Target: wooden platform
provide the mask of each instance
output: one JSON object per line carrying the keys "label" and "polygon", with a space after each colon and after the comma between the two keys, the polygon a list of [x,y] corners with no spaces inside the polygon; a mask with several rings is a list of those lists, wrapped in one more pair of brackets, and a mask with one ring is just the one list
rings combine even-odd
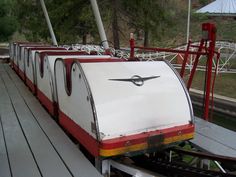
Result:
{"label": "wooden platform", "polygon": [[196,117],[195,124],[196,122],[195,138],[190,142],[192,143],[200,149],[207,152],[214,154],[226,156],[231,157],[235,157],[236,159],[236,132],[227,129],[212,123],[203,120]]}
{"label": "wooden platform", "polygon": [[98,177],[102,176],[98,172],[79,150],[77,146],[73,143],[45,110],[20,79],[8,65],[9,64],[0,64],[0,177],[79,177]]}

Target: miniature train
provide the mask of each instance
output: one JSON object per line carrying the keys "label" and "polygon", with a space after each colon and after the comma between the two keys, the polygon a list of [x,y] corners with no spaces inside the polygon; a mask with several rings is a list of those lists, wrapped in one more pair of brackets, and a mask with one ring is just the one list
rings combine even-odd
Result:
{"label": "miniature train", "polygon": [[48,111],[53,116],[57,118],[60,125],[83,145],[92,156],[103,158],[120,155],[130,155],[155,151],[159,148],[175,144],[193,138],[194,134],[194,119],[192,105],[188,92],[185,87],[184,83],[175,69],[166,61],[158,61],[146,62],[122,59],[105,55],[93,55],[80,51],[73,51],[67,50],[61,47],[55,47],[37,43],[22,43],[16,42],[11,44],[10,49],[11,64],[13,68]]}

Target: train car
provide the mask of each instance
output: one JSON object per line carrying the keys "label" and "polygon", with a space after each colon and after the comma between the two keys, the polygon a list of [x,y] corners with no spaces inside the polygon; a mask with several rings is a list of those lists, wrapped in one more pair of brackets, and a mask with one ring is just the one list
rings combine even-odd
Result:
{"label": "train car", "polygon": [[18,67],[18,73],[20,77],[24,82],[25,80],[25,66],[26,54],[27,54],[25,49],[29,48],[30,47],[46,47],[48,46],[49,48],[49,45],[44,44],[40,43],[29,43],[27,44],[20,44],[18,47],[17,65]]}
{"label": "train car", "polygon": [[52,116],[56,117],[57,113],[57,100],[55,95],[56,91],[55,91],[54,70],[54,65],[56,58],[66,58],[70,57],[73,58],[77,58],[81,55],[87,55],[87,52],[75,51],[58,51],[50,52],[52,51],[48,51],[44,52],[41,52],[40,55],[36,55],[35,58],[35,63],[36,87],[37,89],[36,94],[40,102],[42,103]]}
{"label": "train car", "polygon": [[29,49],[34,48],[38,48],[38,50],[45,48],[58,48],[53,46],[47,45],[37,45],[35,46],[23,46],[21,49],[21,55],[19,59],[20,59],[18,63],[19,67],[19,73],[22,73],[20,74],[19,75],[24,82],[26,79],[26,66],[29,59]]}
{"label": "train car", "polygon": [[20,53],[18,51],[18,46],[21,44],[26,44],[29,42],[12,42],[10,45],[11,49],[10,50],[10,55],[11,61],[10,59],[11,65],[15,71],[18,71],[17,59],[18,55],[16,54]]}
{"label": "train car", "polygon": [[14,42],[13,46],[14,54],[12,63],[13,69],[17,72],[15,73],[19,74],[19,62],[22,62],[20,61],[19,61],[21,57],[21,49],[23,46],[27,46],[42,45],[41,43],[37,43],[25,42]]}
{"label": "train car", "polygon": [[10,64],[14,64],[13,63],[14,52],[15,42],[11,42],[9,45],[9,52],[10,60]]}
{"label": "train car", "polygon": [[54,47],[51,46],[47,47],[29,47],[27,51],[28,51],[27,54],[25,64],[25,68],[26,84],[32,92],[33,93],[35,94],[36,93],[35,76],[35,53],[38,52],[38,54],[42,52],[49,51],[61,51],[61,50],[65,51],[66,49],[62,47]]}
{"label": "train car", "polygon": [[78,59],[57,59],[55,63],[55,77],[58,102],[59,119],[59,123],[87,149],[94,157],[103,158],[120,155],[131,155],[142,153],[155,151],[159,148],[175,144],[175,143],[193,138],[194,132],[194,120],[192,105],[189,95],[181,78],[174,68],[166,61],[141,62],[139,61],[126,61],[114,58],[108,59],[102,59],[97,56],[97,58],[88,60],[82,58]]}

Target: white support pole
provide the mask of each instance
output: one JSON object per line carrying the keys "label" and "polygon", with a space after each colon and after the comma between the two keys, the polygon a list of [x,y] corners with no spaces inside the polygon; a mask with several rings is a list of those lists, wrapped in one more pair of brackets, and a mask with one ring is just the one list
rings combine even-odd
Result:
{"label": "white support pole", "polygon": [[226,173],[226,172],[223,168],[219,163],[220,162],[215,161],[214,162],[220,170],[224,173]]}
{"label": "white support pole", "polygon": [[58,44],[53,30],[49,17],[47,10],[45,5],[44,0],[40,0],[41,6],[46,20],[48,27],[51,37],[53,44],[54,45],[58,46]]}
{"label": "white support pole", "polygon": [[107,39],[104,28],[102,20],[100,14],[99,9],[97,3],[97,1],[95,0],[90,0],[92,7],[93,11],[96,21],[99,32],[100,38],[102,42],[102,44],[105,49],[105,50],[109,49],[109,47]]}
{"label": "white support pole", "polygon": [[191,7],[191,0],[189,0],[188,7],[188,12],[187,25],[187,36],[186,43],[190,42],[189,41],[190,25],[190,21]]}

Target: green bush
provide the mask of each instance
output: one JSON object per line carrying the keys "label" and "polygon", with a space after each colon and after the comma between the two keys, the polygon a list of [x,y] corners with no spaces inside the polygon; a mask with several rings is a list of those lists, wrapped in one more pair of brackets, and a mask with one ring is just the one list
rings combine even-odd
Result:
{"label": "green bush", "polygon": [[12,34],[16,31],[17,26],[17,22],[15,18],[14,17],[6,16],[4,17],[0,17],[0,39],[1,43],[3,41],[7,41]]}
{"label": "green bush", "polygon": [[10,14],[11,11],[10,8],[11,7],[9,3],[8,4],[3,1],[0,0],[0,42],[7,41],[12,34],[17,30],[17,21],[15,17]]}

